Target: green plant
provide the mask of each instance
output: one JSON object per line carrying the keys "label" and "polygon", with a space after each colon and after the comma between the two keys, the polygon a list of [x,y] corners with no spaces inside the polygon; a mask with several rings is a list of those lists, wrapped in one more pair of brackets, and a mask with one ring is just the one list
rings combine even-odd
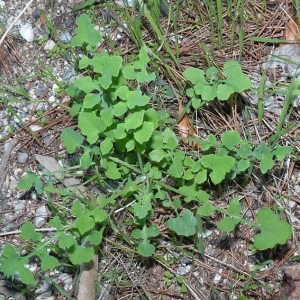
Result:
{"label": "green plant", "polygon": [[[274,166],[274,157],[281,161],[292,151],[291,147],[277,145],[270,148],[264,141],[255,146],[243,140],[236,131],[228,131],[222,134],[220,141],[211,133],[205,140],[196,138],[185,138],[200,143],[203,153],[201,157],[197,152],[193,156],[178,148],[180,140],[166,122],[160,122],[159,118],[162,114],[151,107],[151,98],[143,92],[142,86],[156,78],[148,69],[149,58],[146,47],[142,47],[132,60],[125,64],[122,57],[117,55],[110,55],[104,51],[98,53],[96,47],[102,37],[99,32],[93,30],[94,26],[85,14],[77,19],[76,35],[71,42],[72,47],[84,47],[84,54],[78,62],[79,69],[85,72],[66,90],[73,101],[70,114],[78,117],[78,132],[68,127],[62,131],[61,137],[68,153],[72,154],[79,147],[82,151],[79,164],[82,169],[93,168],[103,182],[109,181],[118,187],[111,190],[111,195],[106,198],[98,196],[95,204],[84,198],[74,200],[71,210],[72,221],[56,216],[48,223],[58,231],[50,240],[40,242],[41,235],[35,232],[32,224],[28,221],[21,229],[22,237],[31,243],[32,251],[24,257],[20,257],[17,250],[12,245],[7,244],[0,259],[2,270],[5,275],[13,277],[15,271],[19,272],[22,282],[33,283],[34,278],[24,266],[32,256],[41,259],[42,271],[54,267],[59,263],[56,254],[65,251],[70,262],[75,265],[88,261],[93,257],[96,245],[101,243],[103,231],[116,208],[129,210],[133,216],[132,224],[134,228],[125,239],[143,256],[147,257],[155,254],[156,238],[160,232],[159,227],[151,222],[154,214],[154,206],[169,207],[173,212],[165,223],[171,234],[189,237],[194,235],[202,230],[201,217],[210,215],[215,210],[226,216],[218,223],[218,228],[223,231],[233,231],[240,221],[261,231],[254,236],[254,247],[261,249],[272,248],[279,244],[284,244],[291,235],[291,226],[271,210],[264,208],[259,211],[255,223],[240,216],[241,206],[237,197],[233,198],[227,209],[222,209],[212,204],[203,184],[208,182],[221,187],[223,182],[252,171],[254,165],[258,164],[263,175]],[[213,67],[208,69],[205,76],[203,70],[189,68],[184,73],[185,78],[195,86],[186,91],[192,99],[195,108],[207,101],[217,98],[221,100],[228,99],[232,93],[244,91],[249,88],[250,79],[243,75],[240,67],[236,62],[228,61],[221,72]],[[22,189],[29,189],[34,185],[39,193],[43,190],[48,193],[57,192],[64,196],[66,191],[54,188],[50,179],[45,185],[40,177],[28,171],[28,176],[20,181],[18,186]],[[176,277],[184,292],[186,287],[181,277]],[[191,209],[191,201],[199,207],[197,213]],[[75,189],[68,192],[68,196],[75,195]],[[168,115],[165,111],[163,120],[169,120]],[[102,175],[99,174],[98,165],[103,169]],[[199,249],[204,252],[204,247],[199,244]],[[173,184],[166,184],[167,177]]]}

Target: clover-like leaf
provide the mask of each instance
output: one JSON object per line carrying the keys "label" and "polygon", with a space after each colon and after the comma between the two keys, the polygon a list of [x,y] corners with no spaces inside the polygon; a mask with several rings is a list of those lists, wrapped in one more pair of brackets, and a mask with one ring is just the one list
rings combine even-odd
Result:
{"label": "clover-like leaf", "polygon": [[147,82],[151,81],[155,79],[155,75],[153,72],[149,74],[148,75],[147,69],[147,65],[150,60],[148,56],[147,51],[143,46],[140,50],[139,57],[138,55],[138,60],[125,66],[123,69],[123,74],[126,78],[134,80],[136,80],[140,83]]}
{"label": "clover-like leaf", "polygon": [[83,138],[81,134],[76,133],[73,129],[69,128],[65,128],[62,130],[61,137],[61,138],[66,148],[66,151],[71,154],[75,153],[76,147],[81,145],[83,141]]}
{"label": "clover-like leaf", "polygon": [[288,222],[284,220],[280,220],[280,215],[276,214],[271,210],[266,208],[261,208],[257,214],[257,218],[256,220],[259,225],[260,233],[256,234],[254,238],[254,246],[260,250],[264,250],[270,248],[274,248],[277,244],[281,244],[281,245],[285,244],[292,234],[292,229]]}
{"label": "clover-like leaf", "polygon": [[169,169],[168,170],[168,174],[176,178],[180,178],[182,175],[184,171],[183,162],[185,154],[183,151],[179,151],[174,153],[173,161]]}
{"label": "clover-like leaf", "polygon": [[136,106],[140,107],[144,106],[148,104],[151,98],[149,96],[145,95],[142,94],[141,91],[137,90],[139,91],[129,91],[126,96],[128,108],[131,109],[135,108]]}
{"label": "clover-like leaf", "polygon": [[20,229],[21,231],[21,236],[22,238],[27,240],[31,240],[35,242],[40,241],[41,237],[42,239],[42,234],[35,231],[35,229],[32,223],[28,221],[22,225]]}
{"label": "clover-like leaf", "polygon": [[100,144],[100,151],[102,155],[106,155],[110,153],[113,148],[113,144],[110,138],[108,137],[106,137]]}
{"label": "clover-like leaf", "polygon": [[152,122],[148,122],[144,121],[141,127],[137,129],[134,133],[134,139],[140,144],[142,144],[148,141],[149,141],[154,130],[154,127]]}
{"label": "clover-like leaf", "polygon": [[70,254],[69,258],[72,264],[76,265],[80,265],[80,264],[89,262],[93,257],[94,255],[94,249],[91,247],[86,247],[83,245],[79,245],[76,243],[72,246],[71,246],[69,250],[68,250]]}
{"label": "clover-like leaf", "polygon": [[193,214],[189,209],[185,209],[182,215],[175,218],[170,218],[166,223],[168,228],[173,231],[177,233],[178,235],[187,236],[191,236],[195,234],[196,232],[196,219]]}
{"label": "clover-like leaf", "polygon": [[59,247],[63,249],[65,248],[69,249],[72,245],[73,246],[76,241],[75,240],[74,236],[69,234],[63,233],[64,234],[60,235],[59,242]]}
{"label": "clover-like leaf", "polygon": [[213,183],[216,184],[220,183],[225,177],[226,173],[229,173],[232,167],[234,166],[235,160],[234,158],[226,155],[227,156],[220,156],[213,154],[209,154],[211,155],[206,155],[201,158],[201,163],[204,167],[212,170],[212,171],[209,175]]}
{"label": "clover-like leaf", "polygon": [[155,237],[159,235],[159,228],[155,225],[148,227],[145,225],[142,230],[138,229],[133,230],[132,232],[132,236],[136,239],[142,239],[142,241],[138,243],[137,249],[140,254],[145,257],[151,256],[154,252],[155,251],[155,247],[151,244],[150,243],[148,239],[152,237]]}
{"label": "clover-like leaf", "polygon": [[92,78],[88,76],[84,76],[86,77],[81,77],[77,79],[74,83],[75,86],[79,89],[87,93],[89,93],[95,90],[99,90],[99,85],[96,81],[95,83]]}
{"label": "clover-like leaf", "polygon": [[234,149],[237,145],[241,143],[241,138],[239,134],[234,130],[230,130],[225,132],[222,134],[222,141],[225,147],[229,149],[230,150]]}
{"label": "clover-like leaf", "polygon": [[78,119],[78,123],[79,127],[81,130],[83,135],[87,136],[87,141],[91,144],[95,143],[98,139],[99,135],[99,133],[104,131],[107,127],[105,123],[101,118],[97,116],[95,112],[81,112],[79,115]]}
{"label": "clover-like leaf", "polygon": [[113,77],[117,77],[118,76],[122,66],[122,57],[120,56],[111,56],[104,52],[102,52],[100,56],[97,56],[92,59],[91,60],[91,64],[94,68],[94,72],[101,74],[102,76],[98,77],[97,81],[99,82],[103,89],[107,90],[112,83],[113,79]]}
{"label": "clover-like leaf", "polygon": [[44,271],[53,269],[57,266],[58,262],[58,260],[54,257],[48,254],[47,250],[44,248],[41,249],[41,250],[36,253],[39,257],[41,260],[41,269]]}
{"label": "clover-like leaf", "polygon": [[197,69],[199,68],[189,67],[183,73],[184,78],[185,78],[195,85],[198,83],[201,83],[203,87],[205,83],[206,85],[207,83],[207,81],[205,79],[203,70]]}
{"label": "clover-like leaf", "polygon": [[102,39],[102,37],[99,31],[94,31],[94,26],[90,21],[87,14],[82,14],[81,16],[77,18],[76,22],[77,26],[76,30],[75,28],[76,35],[72,38],[71,43],[72,46],[81,46],[87,44],[88,44],[88,48],[89,50],[96,46]]}
{"label": "clover-like leaf", "polygon": [[229,60],[225,62],[223,72],[226,76],[227,74],[227,78],[225,81],[225,85],[231,88],[234,92],[238,92],[239,93],[244,91],[250,89],[252,85],[251,81],[249,77],[243,74],[240,64],[237,61],[233,60]]}

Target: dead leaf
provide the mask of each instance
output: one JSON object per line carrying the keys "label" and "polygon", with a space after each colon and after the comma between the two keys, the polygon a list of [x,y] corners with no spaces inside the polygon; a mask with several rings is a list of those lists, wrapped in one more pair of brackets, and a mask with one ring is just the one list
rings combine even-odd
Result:
{"label": "dead leaf", "polygon": [[[288,21],[286,29],[283,35],[283,39],[288,41],[291,43],[299,43],[300,41],[300,22],[298,18],[299,17],[297,17]],[[280,44],[281,47],[284,44]]]}
{"label": "dead leaf", "polygon": [[[186,138],[196,137],[194,133],[195,133],[195,129],[193,127],[189,118],[185,113],[184,115],[181,119],[178,124],[178,132],[181,137]],[[184,140],[184,144],[185,144],[193,148],[201,151],[201,147],[199,143],[186,140]],[[181,102],[180,104],[179,102],[178,114],[179,118],[182,114],[182,110],[183,111]]]}

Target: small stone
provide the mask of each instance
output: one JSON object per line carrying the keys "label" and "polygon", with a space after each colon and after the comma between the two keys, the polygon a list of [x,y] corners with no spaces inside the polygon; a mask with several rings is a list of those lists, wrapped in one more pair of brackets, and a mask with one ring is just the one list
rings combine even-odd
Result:
{"label": "small stone", "polygon": [[22,214],[25,208],[25,206],[24,201],[21,201],[17,203],[14,208],[16,213],[18,214]]}
{"label": "small stone", "polygon": [[47,221],[48,214],[48,210],[46,206],[44,205],[37,208],[36,213],[35,222],[35,226],[38,228],[42,227]]}
{"label": "small stone", "polygon": [[50,103],[54,103],[55,101],[55,96],[50,96],[48,100]]}
{"label": "small stone", "polygon": [[21,36],[28,42],[30,42],[34,40],[34,35],[32,25],[29,23],[27,23],[21,27],[19,31]]}
{"label": "small stone", "polygon": [[0,7],[3,8],[5,7],[5,2],[4,1],[0,1]]}
{"label": "small stone", "polygon": [[44,293],[51,291],[50,293],[50,294],[47,293],[47,295],[48,297],[52,295],[52,290],[51,290],[52,286],[52,283],[50,281],[46,280],[42,280],[39,288],[35,290],[35,294],[38,295],[44,294],[42,295],[45,296]]}
{"label": "small stone", "polygon": [[51,51],[54,47],[56,44],[53,40],[48,40],[45,45],[44,48],[45,51]]}
{"label": "small stone", "polygon": [[65,290],[68,291],[72,289],[73,280],[72,279],[71,275],[66,273],[61,273],[63,274],[60,274],[58,278],[59,282],[63,283],[64,287]]}
{"label": "small stone", "polygon": [[12,190],[16,189],[17,187],[17,180],[12,176],[10,176],[9,189]]}
{"label": "small stone", "polygon": [[180,266],[175,270],[176,272],[179,276],[183,276],[189,273],[191,269],[191,266],[189,265],[185,266]]}
{"label": "small stone", "polygon": [[28,7],[27,12],[29,15],[32,15],[33,11],[34,10],[30,7]]}
{"label": "small stone", "polygon": [[42,127],[37,125],[32,125],[28,127],[30,128],[30,129],[35,132],[42,129]]}
{"label": "small stone", "polygon": [[35,9],[35,10],[32,14],[34,18],[38,19],[40,16],[42,12],[41,9]]}
{"label": "small stone", "polygon": [[75,76],[76,72],[74,68],[71,68],[67,70],[63,77],[63,81],[66,82],[70,81],[74,76]]}
{"label": "small stone", "polygon": [[67,31],[63,32],[60,34],[60,39],[63,43],[67,44],[70,43],[70,42],[72,38],[71,34]]}
{"label": "small stone", "polygon": [[24,152],[20,153],[18,156],[18,160],[17,158],[18,163],[23,164],[25,164],[26,163],[28,158],[28,154]]}

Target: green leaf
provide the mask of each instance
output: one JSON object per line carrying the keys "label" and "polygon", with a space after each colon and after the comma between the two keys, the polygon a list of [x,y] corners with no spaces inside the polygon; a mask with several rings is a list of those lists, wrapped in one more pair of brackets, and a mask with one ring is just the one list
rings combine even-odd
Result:
{"label": "green leaf", "polygon": [[174,132],[168,127],[163,131],[163,141],[166,145],[166,147],[172,151],[176,149],[178,146],[178,140]]}
{"label": "green leaf", "polygon": [[250,143],[246,142],[242,142],[241,141],[240,146],[237,150],[237,154],[242,158],[244,159],[248,159],[248,157],[252,155],[252,151],[251,153],[252,145],[251,147]]}
{"label": "green leaf", "polygon": [[29,190],[36,182],[40,181],[40,177],[37,175],[31,172],[28,172],[27,176],[18,181],[17,187],[21,190]]}
{"label": "green leaf", "polygon": [[231,131],[226,131],[226,132],[222,134],[222,141],[225,147],[230,150],[234,149],[235,147],[236,146],[242,142],[240,135],[234,130],[229,130]]}
{"label": "green leaf", "polygon": [[273,151],[272,151],[275,156],[280,160],[282,161],[286,156],[290,154],[293,149],[293,148],[289,146],[285,146],[277,145]]}
{"label": "green leaf", "polygon": [[2,252],[2,256],[8,259],[13,260],[19,260],[19,256],[20,257],[17,251],[16,250],[11,244],[7,243],[4,247]]}
{"label": "green leaf", "polygon": [[151,209],[152,211],[151,200],[153,195],[154,194],[150,193],[146,195],[143,195],[143,199],[139,201],[132,204],[132,206],[134,209],[134,216],[138,218],[138,219],[142,219],[146,217]]}
{"label": "green leaf", "polygon": [[155,246],[151,244],[150,243],[148,240],[143,240],[145,241],[140,242],[136,248],[140,255],[142,255],[144,257],[148,257],[155,253]]}
{"label": "green leaf", "polygon": [[83,143],[83,139],[82,135],[79,134],[74,131],[73,129],[69,128],[65,128],[62,130],[61,137],[61,138],[66,148],[66,151],[71,154],[73,154],[75,151],[77,146],[79,146]]}
{"label": "green leaf", "polygon": [[142,230],[138,229],[133,230],[132,233],[132,237],[136,239],[143,239],[141,240],[143,241],[138,244],[137,249],[140,254],[145,257],[151,256],[154,252],[155,251],[155,247],[149,243],[148,238],[153,237],[155,237],[159,235],[159,229],[156,225],[148,227],[144,226]]}
{"label": "green leaf", "polygon": [[149,153],[149,156],[152,161],[159,162],[168,156],[166,152],[163,149],[159,148],[155,150],[154,150]]}
{"label": "green leaf", "polygon": [[119,117],[126,113],[128,109],[127,104],[123,102],[120,102],[116,103],[113,107],[112,112],[114,116]]}
{"label": "green leaf", "polygon": [[110,153],[113,148],[113,144],[110,138],[106,137],[100,144],[100,149],[101,155],[106,155]]}
{"label": "green leaf", "polygon": [[31,240],[35,242],[40,241],[42,237],[42,234],[36,232],[34,227],[32,223],[28,221],[22,225],[20,229],[21,231],[21,236],[22,238],[27,240]]}
{"label": "green leaf", "polygon": [[76,35],[72,38],[71,42],[71,46],[81,46],[86,44],[86,43],[90,46],[86,49],[90,49],[96,46],[102,39],[102,37],[99,31],[94,31],[94,26],[90,21],[87,14],[82,14],[81,16],[77,18],[76,23],[78,27],[75,29]]}
{"label": "green leaf", "polygon": [[107,107],[109,108],[102,109],[100,113],[101,120],[102,119],[105,123],[107,127],[108,127],[112,125],[114,120],[113,115],[112,109],[111,107]]}
{"label": "green leaf", "polygon": [[285,244],[292,234],[292,229],[288,222],[284,220],[280,220],[280,216],[269,209],[265,208],[261,208],[257,214],[257,218],[256,220],[259,225],[260,233],[256,234],[254,238],[254,246],[260,250],[264,250],[270,248],[274,248],[277,244],[281,244],[281,245]]}
{"label": "green leaf", "polygon": [[144,117],[144,121],[151,122],[153,123],[154,128],[157,128],[158,126],[158,120],[157,111],[156,113],[155,109],[151,108],[147,110],[146,109]]}
{"label": "green leaf", "polygon": [[208,170],[204,169],[200,171],[199,171],[196,176],[195,178],[195,182],[198,184],[200,184],[204,183],[207,179],[207,171]]}
{"label": "green leaf", "polygon": [[139,111],[137,111],[130,114],[125,118],[125,127],[128,132],[131,129],[135,129],[139,127],[143,124],[144,120],[144,117],[145,111],[143,110]]}
{"label": "green leaf", "polygon": [[185,78],[195,85],[200,82],[202,85],[207,84],[206,80],[205,79],[203,70],[197,69],[199,68],[189,67],[183,73],[184,78]]}
{"label": "green leaf", "polygon": [[206,202],[203,206],[199,207],[198,211],[197,209],[197,214],[201,215],[202,216],[207,216],[207,217],[211,215],[211,213],[215,211],[218,208],[208,202]]}
{"label": "green leaf", "polygon": [[95,143],[98,139],[99,133],[104,131],[107,127],[105,123],[101,118],[97,116],[95,112],[82,112],[79,114],[78,121],[78,125],[81,130],[83,135],[87,136],[87,141],[91,144]]}
{"label": "green leaf", "polygon": [[75,240],[74,236],[69,234],[64,233],[60,236],[59,241],[59,247],[63,249],[65,248],[69,249],[72,245],[73,246],[76,241]]}
{"label": "green leaf", "polygon": [[103,230],[99,231],[94,231],[87,237],[86,241],[88,241],[92,243],[94,245],[100,245],[102,241],[102,239],[104,227]]}
{"label": "green leaf", "polygon": [[82,218],[77,218],[73,223],[72,227],[75,228],[79,229],[78,230],[82,235],[94,228],[95,224],[94,219],[91,217],[80,217]]}
{"label": "green leaf", "polygon": [[225,232],[229,232],[233,231],[236,226],[240,221],[240,219],[238,219],[232,218],[227,216],[218,223],[217,228]]}
{"label": "green leaf", "polygon": [[138,55],[138,60],[132,63],[131,63],[123,68],[123,73],[124,77],[129,78],[127,79],[136,80],[140,83],[147,82],[151,81],[155,79],[155,75],[154,73],[148,74],[147,69],[147,65],[150,60],[147,54],[147,50],[143,46],[140,50],[139,57]]}
{"label": "green leaf", "polygon": [[121,178],[121,173],[120,173],[118,168],[116,164],[117,163],[112,162],[108,162],[106,171],[105,172],[106,176],[110,178],[111,179],[116,180]]}
{"label": "green leaf", "polygon": [[235,160],[234,158],[226,155],[221,157],[214,154],[212,154],[208,155],[202,156],[201,161],[200,159],[202,165],[206,168],[208,168],[212,170],[212,171],[209,175],[211,179],[214,184],[217,184],[223,181],[225,178],[226,173],[229,173],[232,167],[234,166]]}
{"label": "green leaf", "polygon": [[91,154],[91,148],[86,146],[84,146],[83,149],[84,149],[84,153],[81,155],[80,160],[80,164],[81,168],[85,169],[85,170],[89,168],[92,164],[92,158],[90,152]]}
{"label": "green leaf", "polygon": [[178,235],[187,236],[191,236],[195,234],[196,232],[196,219],[191,211],[187,209],[185,209],[182,215],[175,218],[170,218],[166,223],[168,228],[173,231],[177,233]]}
{"label": "green leaf", "polygon": [[70,254],[69,258],[72,264],[77,265],[91,261],[94,255],[94,251],[93,248],[90,247],[86,248],[86,247],[82,245],[78,245],[76,242],[69,250]]}
{"label": "green leaf", "polygon": [[81,77],[74,82],[75,86],[79,89],[87,93],[89,93],[95,90],[99,90],[99,85],[93,81],[91,77],[87,76],[83,77]]}
{"label": "green leaf", "polygon": [[143,95],[139,90],[137,91],[130,91],[128,92],[126,97],[127,99],[127,105],[129,109],[132,109],[136,107],[136,106],[141,107],[145,106],[149,103],[150,99],[150,97],[146,95]]}
{"label": "green leaf", "polygon": [[184,171],[183,162],[185,155],[186,154],[182,151],[179,151],[174,153],[173,161],[169,169],[168,170],[168,174],[176,178],[181,178],[182,175]]}
{"label": "green leaf", "polygon": [[80,201],[76,200],[75,200],[72,205],[71,212],[71,214],[77,216],[75,217],[80,217],[82,214],[82,203]]}
{"label": "green leaf", "polygon": [[63,230],[64,227],[61,222],[59,217],[57,216],[54,217],[54,218],[49,221],[49,225],[52,227],[58,228],[56,229],[59,231]]}
{"label": "green leaf", "polygon": [[83,106],[83,107],[88,109],[92,109],[95,105],[99,104],[100,100],[101,100],[100,93],[90,93],[86,94],[86,95],[84,99]]}
{"label": "green leaf", "polygon": [[[252,85],[251,81],[249,77],[244,75],[242,71],[241,67],[237,61],[233,60],[230,60],[225,62],[223,72],[226,76],[227,74],[227,78],[225,81],[226,86],[230,87],[234,92],[238,92],[239,93],[244,91],[250,89]],[[218,98],[221,100],[223,99]]]}
{"label": "green leaf", "polygon": [[113,79],[113,77],[117,77],[118,76],[122,66],[122,57],[120,56],[109,56],[107,53],[103,52],[98,56],[97,56],[92,59],[91,58],[91,63],[94,67],[94,72],[102,74],[103,75],[96,80],[100,83],[100,84],[104,90],[107,90],[112,83]]}
{"label": "green leaf", "polygon": [[153,123],[151,122],[147,122],[145,121],[140,128],[137,129],[134,133],[134,138],[139,144],[143,144],[145,142],[149,141],[153,133],[154,129]]}
{"label": "green leaf", "polygon": [[232,215],[239,216],[240,214],[242,209],[239,201],[238,197],[234,197],[231,201],[227,209],[229,213],[234,214]]}
{"label": "green leaf", "polygon": [[54,257],[49,255],[48,253],[44,248],[41,254],[40,252],[38,255],[41,260],[41,267],[42,271],[51,270],[52,270],[57,266],[58,262],[58,260]]}

